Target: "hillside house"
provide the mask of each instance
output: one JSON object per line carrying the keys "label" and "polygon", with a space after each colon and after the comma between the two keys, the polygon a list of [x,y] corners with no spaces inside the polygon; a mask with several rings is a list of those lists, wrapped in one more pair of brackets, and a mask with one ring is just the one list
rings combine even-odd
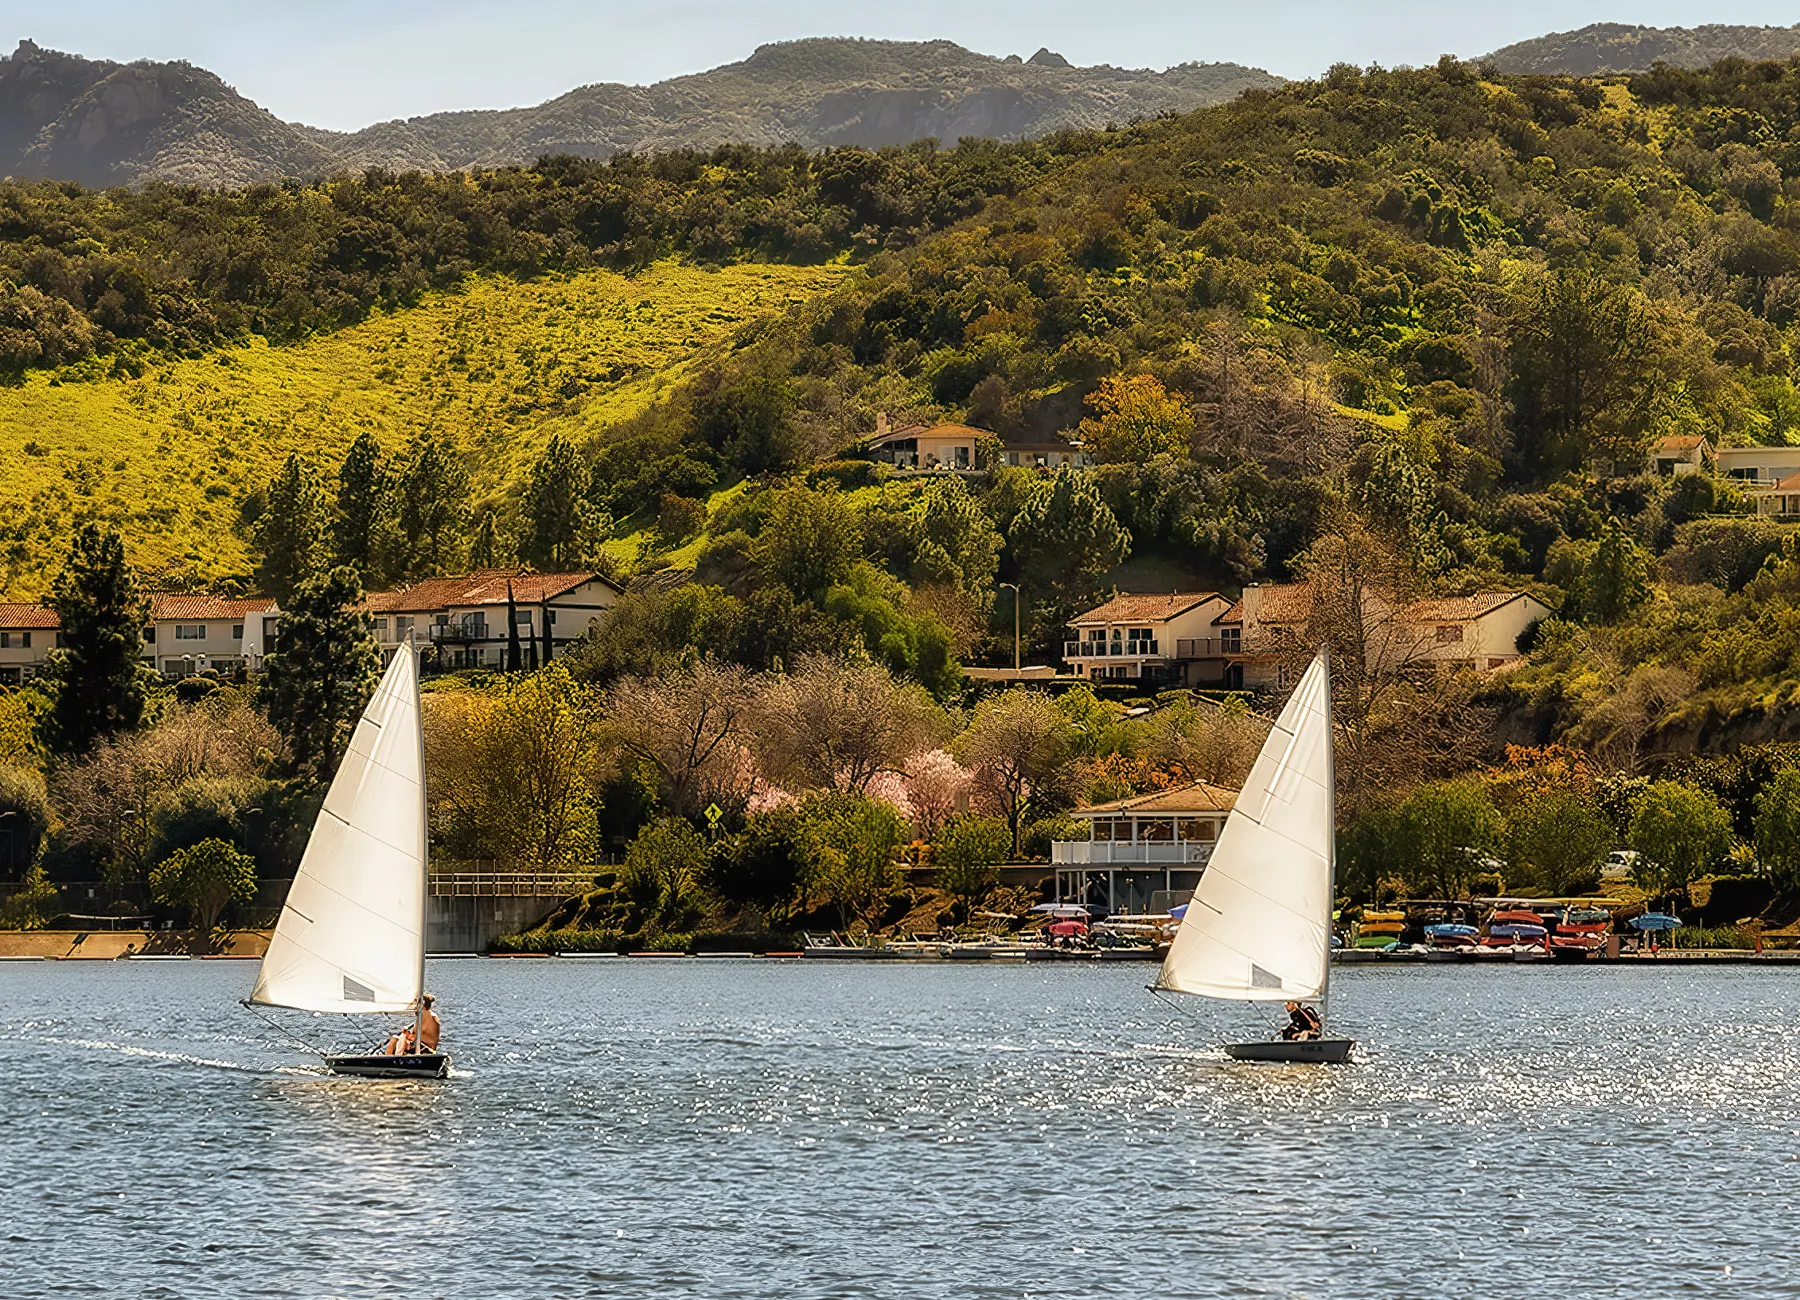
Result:
{"label": "hillside house", "polygon": [[227,673],[242,668],[248,671],[260,670],[264,656],[272,649],[281,613],[273,599],[264,597],[243,599],[165,592],[152,594],[150,620],[145,629],[141,659],[167,678],[180,678],[211,670]]}
{"label": "hillside house", "polygon": [[1773,486],[1784,480],[1800,475],[1800,447],[1773,446],[1722,447],[1713,454],[1718,471],[1746,490]]}
{"label": "hillside house", "polygon": [[1076,638],[1064,643],[1064,658],[1076,676],[1090,681],[1137,682],[1162,686],[1223,684],[1226,662],[1216,621],[1232,604],[1216,592],[1188,594],[1124,594],[1072,618],[1068,624]]}
{"label": "hillside house", "polygon": [[990,432],[958,424],[940,424],[932,426],[909,425],[888,429],[885,417],[880,417],[876,436],[868,445],[869,452],[877,460],[899,469],[924,472],[943,471],[973,472],[977,467],[977,447],[980,439],[994,437]]}
{"label": "hillside house", "polygon": [[1713,449],[1706,437],[1695,435],[1674,435],[1663,438],[1652,446],[1648,460],[1647,469],[1661,476],[1676,476],[1702,472],[1715,461]]}
{"label": "hillside house", "polygon": [[33,604],[0,604],[0,687],[17,687],[36,676],[42,669],[49,652],[57,643],[59,622],[56,613],[45,606]]}
{"label": "hillside house", "polygon": [[1091,466],[1092,458],[1084,444],[1052,438],[1019,437],[1003,439],[1000,460],[1006,466],[1053,470],[1064,467],[1083,468]]}
{"label": "hillside house", "polygon": [[[1531,623],[1552,613],[1547,606],[1526,592],[1502,591],[1427,599],[1396,609],[1375,592],[1367,593],[1363,619],[1369,635],[1369,651],[1378,663],[1390,668],[1414,663],[1493,670],[1519,657],[1518,638]],[[1307,649],[1315,594],[1308,583],[1252,584],[1218,621],[1221,643],[1227,643],[1225,681],[1231,687],[1281,687]]]}
{"label": "hillside house", "polygon": [[1202,781],[1078,809],[1071,816],[1088,824],[1087,840],[1055,841],[1051,847],[1058,901],[1101,905],[1116,913],[1163,913],[1192,896],[1233,805],[1238,792]]}
{"label": "hillside house", "polygon": [[1752,501],[1759,516],[1773,518],[1790,519],[1800,515],[1800,471],[1774,482],[1750,487],[1747,492]]}
{"label": "hillside house", "polygon": [[535,666],[546,627],[552,653],[582,638],[623,593],[611,580],[590,571],[544,574],[521,569],[485,569],[467,575],[427,579],[400,591],[371,593],[367,602],[385,658],[389,658],[410,636],[437,649],[437,665],[445,668],[504,667],[508,642],[506,615],[510,583],[523,662]]}

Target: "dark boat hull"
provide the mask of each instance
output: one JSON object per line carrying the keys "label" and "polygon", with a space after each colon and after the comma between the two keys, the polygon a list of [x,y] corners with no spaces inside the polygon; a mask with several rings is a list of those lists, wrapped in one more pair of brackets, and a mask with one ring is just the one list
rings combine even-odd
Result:
{"label": "dark boat hull", "polygon": [[1278,1040],[1226,1045],[1224,1050],[1232,1059],[1253,1062],[1325,1064],[1340,1064],[1348,1061],[1354,1040],[1342,1039],[1313,1039],[1309,1040]]}
{"label": "dark boat hull", "polygon": [[451,1058],[443,1053],[408,1054],[328,1055],[324,1058],[327,1067],[335,1074],[360,1077],[393,1079],[406,1078],[443,1078],[448,1075]]}

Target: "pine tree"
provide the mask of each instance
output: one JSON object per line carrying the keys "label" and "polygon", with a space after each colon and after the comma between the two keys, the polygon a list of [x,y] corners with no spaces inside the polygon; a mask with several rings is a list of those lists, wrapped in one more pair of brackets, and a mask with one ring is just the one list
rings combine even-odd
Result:
{"label": "pine tree", "polygon": [[336,563],[354,568],[367,581],[376,568],[378,544],[383,532],[390,503],[390,481],[379,443],[368,430],[364,430],[352,444],[339,471],[334,541]]}
{"label": "pine tree", "polygon": [[467,519],[468,474],[455,453],[435,438],[427,434],[419,440],[398,485],[398,519],[404,553],[398,577],[422,577],[451,572],[459,568],[465,552],[462,534]]}
{"label": "pine tree", "polygon": [[579,454],[561,435],[554,436],[531,470],[525,494],[525,534],[519,546],[520,559],[542,570],[552,571],[575,561],[583,523],[583,490],[588,475]]}
{"label": "pine tree", "polygon": [[285,608],[294,590],[326,562],[328,553],[328,518],[325,498],[313,470],[292,453],[268,486],[265,507],[255,526],[256,543],[263,557],[256,573],[264,591],[276,599]]}
{"label": "pine tree", "polygon": [[1092,477],[1064,467],[1051,480],[1038,482],[1008,528],[1008,545],[1016,556],[1024,583],[1047,598],[1051,623],[1058,623],[1095,592],[1102,577],[1129,553],[1132,539],[1103,500]]}
{"label": "pine tree", "polygon": [[284,607],[278,650],[268,656],[260,691],[269,719],[287,739],[295,770],[323,781],[330,777],[378,680],[382,661],[371,617],[362,607],[365,592],[353,568],[339,567],[302,583]]}
{"label": "pine tree", "polygon": [[58,616],[61,645],[49,658],[49,675],[55,694],[48,730],[52,748],[66,756],[81,756],[108,735],[135,729],[142,719],[148,694],[146,676],[139,663],[148,608],[125,556],[121,536],[115,528],[87,521],[78,527],[67,563],[54,582],[49,603]]}
{"label": "pine tree", "polygon": [[501,567],[505,561],[497,527],[495,513],[491,508],[482,512],[470,549],[470,564],[473,569],[487,569]]}

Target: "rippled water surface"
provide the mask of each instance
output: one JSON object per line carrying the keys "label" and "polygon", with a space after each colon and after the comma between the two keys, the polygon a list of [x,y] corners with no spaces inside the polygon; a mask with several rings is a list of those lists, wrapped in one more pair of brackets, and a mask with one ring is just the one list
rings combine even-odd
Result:
{"label": "rippled water surface", "polygon": [[1143,991],[1150,967],[838,967],[816,962],[536,960],[435,962],[431,970],[458,1076],[437,1085],[328,1079],[236,1005],[253,975],[247,962],[0,965],[0,1295],[856,1297],[1785,1295],[1800,1293],[1795,1224],[1800,1192],[1800,973],[1751,969],[1345,969],[1334,984],[1334,1022],[1363,1042],[1360,1063],[1340,1069],[1236,1065],[1214,1046],[1273,1022],[1270,1012],[1199,1003],[1173,1010]]}

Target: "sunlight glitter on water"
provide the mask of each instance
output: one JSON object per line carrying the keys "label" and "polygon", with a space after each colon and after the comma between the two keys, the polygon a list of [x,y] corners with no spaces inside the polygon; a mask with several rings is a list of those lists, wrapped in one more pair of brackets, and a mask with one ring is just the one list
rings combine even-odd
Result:
{"label": "sunlight glitter on water", "polygon": [[1268,1032],[1267,1009],[1167,1007],[1143,994],[1141,971],[1073,967],[845,969],[726,961],[635,968],[626,963],[445,963],[430,972],[458,1068],[448,1083],[333,1079],[235,1007],[244,974],[207,963],[0,969],[0,1159],[1,1277],[7,1294],[348,1296],[433,1294],[759,1297],[1396,1296],[1507,1296],[1640,1295],[1649,1279],[1664,1293],[1784,1293],[1800,1096],[1792,974],[1760,970],[1347,970],[1334,989],[1334,1023],[1361,1039],[1357,1064],[1339,1070],[1248,1066],[1224,1058],[1219,1042]]}

